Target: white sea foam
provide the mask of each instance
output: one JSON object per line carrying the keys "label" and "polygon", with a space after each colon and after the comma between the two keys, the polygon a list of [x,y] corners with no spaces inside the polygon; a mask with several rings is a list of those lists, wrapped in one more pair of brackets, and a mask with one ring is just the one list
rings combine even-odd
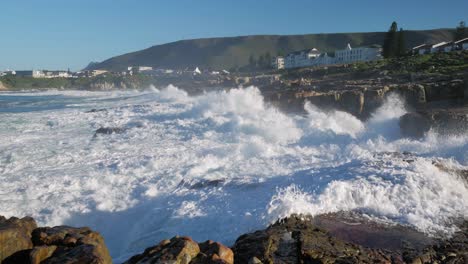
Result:
{"label": "white sea foam", "polygon": [[[196,240],[213,239],[230,244],[242,233],[265,227],[269,223],[292,213],[318,214],[343,210],[357,210],[375,219],[410,225],[429,234],[449,234],[455,230],[451,220],[457,217],[468,217],[468,187],[457,175],[441,170],[431,162],[436,159],[454,168],[465,169],[468,164],[468,135],[447,136],[430,133],[422,140],[401,139],[399,134],[398,119],[406,111],[401,100],[393,96],[364,123],[348,113],[337,111],[324,111],[310,104],[305,105],[307,116],[287,115],[267,105],[256,87],[208,93],[193,97],[173,86],[160,90],[153,88],[146,91],[105,92],[58,91],[34,93],[1,93],[0,152],[0,214],[8,216],[33,216],[43,225],[88,225],[103,233],[114,257],[117,262],[164,238],[179,234],[192,235]],[[102,126],[124,128],[124,133],[94,136],[94,131]],[[398,153],[411,152],[411,161]],[[20,96],[13,100],[8,96]]]}

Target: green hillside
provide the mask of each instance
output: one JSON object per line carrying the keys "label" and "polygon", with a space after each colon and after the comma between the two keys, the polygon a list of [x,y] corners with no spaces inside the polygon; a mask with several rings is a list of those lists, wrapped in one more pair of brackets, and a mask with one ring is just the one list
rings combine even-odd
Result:
{"label": "green hillside", "polygon": [[[86,69],[103,69],[115,71],[125,70],[129,66],[151,66],[157,68],[183,69],[197,67],[219,69],[228,69],[247,65],[251,54],[256,58],[269,52],[272,56],[279,54],[286,54],[290,52],[314,47],[320,50],[329,52],[338,49],[344,49],[349,42],[352,46],[360,46],[376,44],[382,44],[385,32],[370,32],[368,33],[344,33],[297,35],[266,35],[202,39],[186,40],[155,46],[142,50],[114,57],[99,63],[92,64]],[[421,31],[407,31],[406,38],[408,48],[423,43],[430,43],[451,40],[453,35],[453,29],[436,29]]]}

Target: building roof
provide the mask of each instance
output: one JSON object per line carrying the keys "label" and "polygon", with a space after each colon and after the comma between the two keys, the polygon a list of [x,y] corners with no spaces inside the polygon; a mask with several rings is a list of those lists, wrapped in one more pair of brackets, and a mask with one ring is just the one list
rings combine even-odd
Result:
{"label": "building roof", "polygon": [[427,48],[432,47],[432,44],[422,44],[417,46],[416,46],[412,48],[412,50],[416,50],[423,49]]}
{"label": "building roof", "polygon": [[432,45],[432,48],[437,48],[443,46],[445,46],[447,43],[448,45],[448,43],[444,41],[445,42],[442,42]]}
{"label": "building roof", "polygon": [[468,43],[468,38],[465,38],[454,42],[455,44],[459,44]]}

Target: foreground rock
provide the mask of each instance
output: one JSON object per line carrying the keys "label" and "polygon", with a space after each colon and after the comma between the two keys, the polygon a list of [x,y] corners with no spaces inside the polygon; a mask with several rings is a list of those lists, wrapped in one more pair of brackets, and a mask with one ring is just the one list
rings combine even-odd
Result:
{"label": "foreground rock", "polygon": [[175,237],[170,240],[163,240],[158,245],[146,249],[142,254],[134,256],[127,261],[126,264],[160,263],[181,264],[234,264],[234,256],[232,250],[225,246],[219,243],[211,241],[207,241],[199,244],[188,237]]}
{"label": "foreground rock", "polygon": [[386,252],[362,247],[333,237],[327,232],[312,225],[310,220],[303,219],[297,216],[293,216],[283,221],[278,222],[264,230],[257,231],[253,233],[243,235],[237,239],[233,248],[235,255],[235,263],[344,263],[402,263],[401,259]]}
{"label": "foreground rock", "polygon": [[33,218],[27,217],[20,219],[14,217],[7,219],[0,215],[0,263],[13,254],[20,251],[30,249],[34,246],[31,240],[31,234],[33,230],[37,227],[36,223]]}
{"label": "foreground rock", "polygon": [[102,264],[113,263],[108,250],[101,235],[86,227],[80,228],[76,228],[64,226],[52,227],[44,227],[38,228],[34,220],[28,217],[21,219],[11,218],[7,220],[0,216],[0,262],[3,264],[32,263],[30,264],[75,263],[87,263]]}

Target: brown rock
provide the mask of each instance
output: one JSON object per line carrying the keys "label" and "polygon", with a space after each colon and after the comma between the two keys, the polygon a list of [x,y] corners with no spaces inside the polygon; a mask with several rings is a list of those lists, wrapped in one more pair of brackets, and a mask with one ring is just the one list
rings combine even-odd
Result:
{"label": "brown rock", "polygon": [[31,233],[33,229],[37,227],[36,223],[33,218],[27,217],[20,219],[13,217],[9,219],[0,216],[0,263],[4,260],[15,253],[24,250],[31,249],[33,245],[31,241]]}
{"label": "brown rock", "polygon": [[244,235],[238,238],[233,248],[235,255],[235,263],[248,263],[255,259],[263,263],[391,263],[392,258],[379,251],[366,248],[337,239],[326,232],[312,225],[312,220],[296,216],[292,216],[269,227],[265,230],[257,231],[253,233]]}
{"label": "brown rock", "polygon": [[36,228],[32,233],[32,240],[35,246],[57,246],[57,248],[53,254],[43,263],[113,263],[107,248],[101,235],[86,227],[76,228],[65,226]]}
{"label": "brown rock", "polygon": [[217,242],[209,240],[199,244],[200,250],[201,252],[193,262],[195,264],[234,264],[234,255],[231,249]]}
{"label": "brown rock", "polygon": [[170,240],[164,240],[160,242],[157,246],[151,247],[146,249],[142,254],[134,256],[124,263],[130,264],[145,263],[155,263],[188,264],[197,257],[200,252],[200,248],[198,244],[189,237],[180,237],[176,236]]}
{"label": "brown rock", "polygon": [[29,259],[31,264],[39,264],[43,261],[51,256],[57,248],[57,246],[38,246],[40,247],[36,247],[29,252]]}

